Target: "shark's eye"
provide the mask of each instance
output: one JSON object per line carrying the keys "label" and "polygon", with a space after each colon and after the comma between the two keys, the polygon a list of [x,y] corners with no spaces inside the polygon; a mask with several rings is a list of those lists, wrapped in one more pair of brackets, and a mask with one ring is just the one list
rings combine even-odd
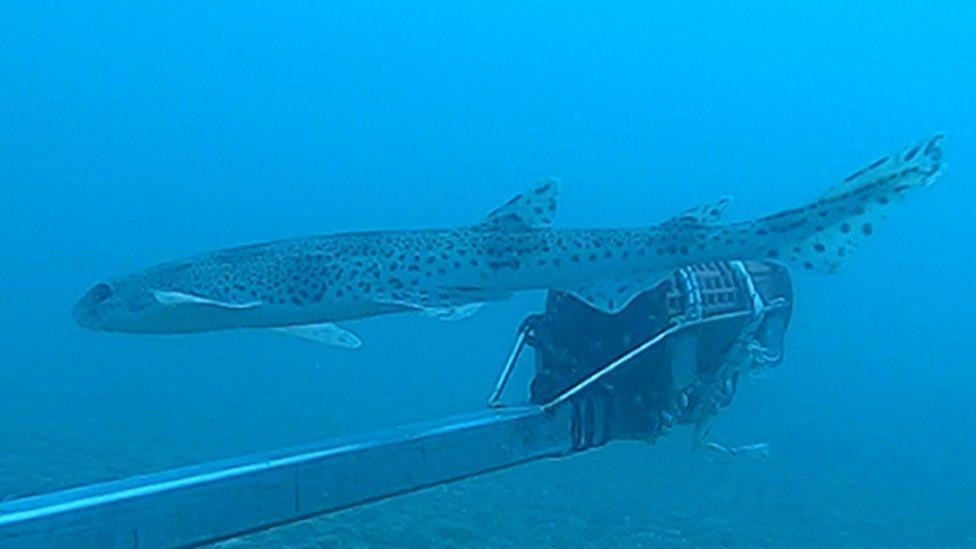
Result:
{"label": "shark's eye", "polygon": [[99,283],[93,287],[91,291],[91,295],[93,299],[96,303],[101,303],[107,300],[112,296],[113,292],[112,288],[107,284],[103,283]]}

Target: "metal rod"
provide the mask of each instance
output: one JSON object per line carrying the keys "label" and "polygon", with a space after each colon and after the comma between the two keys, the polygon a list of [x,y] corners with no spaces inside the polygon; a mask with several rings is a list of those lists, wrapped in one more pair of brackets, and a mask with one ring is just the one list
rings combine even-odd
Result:
{"label": "metal rod", "polygon": [[562,393],[549,402],[541,406],[548,410],[566,401],[612,372],[651,347],[659,343],[669,336],[686,328],[712,322],[752,315],[751,309],[718,315],[701,319],[688,323],[679,323],[665,330],[623,355],[589,376],[576,385]]}
{"label": "metal rod", "polygon": [[514,345],[502,370],[497,381],[494,389],[488,400],[489,406],[494,408],[502,406],[501,398],[511,375],[524,347],[529,329],[523,326],[519,331]]}

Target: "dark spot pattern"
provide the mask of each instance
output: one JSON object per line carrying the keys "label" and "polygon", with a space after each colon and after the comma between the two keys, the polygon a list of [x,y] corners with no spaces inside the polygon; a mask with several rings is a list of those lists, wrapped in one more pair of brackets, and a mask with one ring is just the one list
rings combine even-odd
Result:
{"label": "dark spot pattern", "polygon": [[[750,222],[702,228],[689,224],[667,224],[644,230],[554,230],[511,223],[520,219],[509,218],[497,227],[488,223],[468,228],[420,231],[351,233],[261,244],[218,251],[194,260],[166,267],[166,284],[194,294],[232,303],[254,302],[298,307],[335,302],[372,303],[382,299],[429,303],[457,298],[443,289],[446,284],[484,288],[492,276],[499,283],[523,284],[529,274],[544,281],[549,272],[567,269],[620,269],[626,260],[628,269],[670,267],[708,257],[751,257],[754,253],[773,259],[784,258],[806,269],[832,269],[852,254],[866,237],[872,236],[887,207],[940,171],[942,154],[938,136],[899,155],[881,159],[848,176],[847,183],[857,179],[856,184],[838,186],[816,202]],[[550,219],[556,208],[555,188],[545,184],[526,194],[509,201],[510,210],[499,212],[499,217],[524,214]],[[698,210],[703,217],[717,217],[714,208]]]}

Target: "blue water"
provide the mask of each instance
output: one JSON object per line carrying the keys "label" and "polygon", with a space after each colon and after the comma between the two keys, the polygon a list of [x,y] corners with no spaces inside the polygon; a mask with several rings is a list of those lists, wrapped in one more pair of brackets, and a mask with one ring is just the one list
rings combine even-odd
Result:
{"label": "blue water", "polygon": [[914,195],[840,273],[831,277],[796,276],[796,301],[786,363],[763,383],[745,386],[713,428],[728,440],[770,442],[773,454],[766,460],[726,459],[689,452],[689,435],[681,432],[655,445],[621,444],[563,461],[536,464],[240,540],[246,546],[684,547],[689,546],[976,546],[976,425],[973,421],[972,236],[976,147],[976,9],[960,2],[805,2],[521,3],[353,3],[47,3],[11,1],[0,9],[0,500],[479,408],[520,319],[543,304],[540,292],[492,305],[465,323],[444,324],[409,316],[355,323],[366,346],[359,352],[341,352],[264,333],[241,332],[167,338],[82,332],[68,315],[72,301],[97,279],[207,249],[275,238],[353,229],[445,226],[471,223],[532,182],[553,173],[563,179],[561,226],[647,225],[726,193],[738,197],[731,215],[739,220],[803,203],[865,163],[940,130],[948,133],[948,173],[937,185]]}

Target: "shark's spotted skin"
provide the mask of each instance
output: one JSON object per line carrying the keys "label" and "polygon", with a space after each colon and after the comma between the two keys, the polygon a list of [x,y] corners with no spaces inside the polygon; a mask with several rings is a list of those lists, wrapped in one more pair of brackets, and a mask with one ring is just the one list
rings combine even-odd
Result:
{"label": "shark's spotted skin", "polygon": [[805,206],[746,222],[719,224],[730,199],[726,198],[684,212],[656,226],[630,229],[553,229],[551,223],[557,208],[558,183],[551,179],[503,204],[479,224],[459,228],[351,233],[279,241],[215,251],[180,262],[168,263],[96,286],[77,303],[74,314],[82,326],[104,330],[171,333],[247,327],[303,327],[293,332],[307,339],[330,340],[346,347],[358,346],[358,338],[327,323],[411,310],[450,320],[470,315],[481,302],[504,299],[515,292],[534,289],[566,290],[604,311],[618,311],[675,267],[698,262],[755,258],[779,260],[806,271],[833,272],[865,241],[872,237],[892,206],[912,190],[932,183],[943,169],[939,135],[895,155],[884,157],[849,175],[820,199]]}
{"label": "shark's spotted skin", "polygon": [[833,272],[849,259],[859,246],[874,234],[879,224],[886,220],[893,205],[901,201],[912,189],[933,183],[943,170],[942,149],[938,146],[943,136],[937,136],[913,147],[900,154],[882,158],[846,177],[842,183],[831,189],[819,200],[803,208],[780,213],[753,223],[752,229],[759,237],[767,232],[792,237],[794,230],[806,228],[807,238],[781,238],[787,244],[767,247],[766,254],[768,258],[779,259],[806,271]]}

